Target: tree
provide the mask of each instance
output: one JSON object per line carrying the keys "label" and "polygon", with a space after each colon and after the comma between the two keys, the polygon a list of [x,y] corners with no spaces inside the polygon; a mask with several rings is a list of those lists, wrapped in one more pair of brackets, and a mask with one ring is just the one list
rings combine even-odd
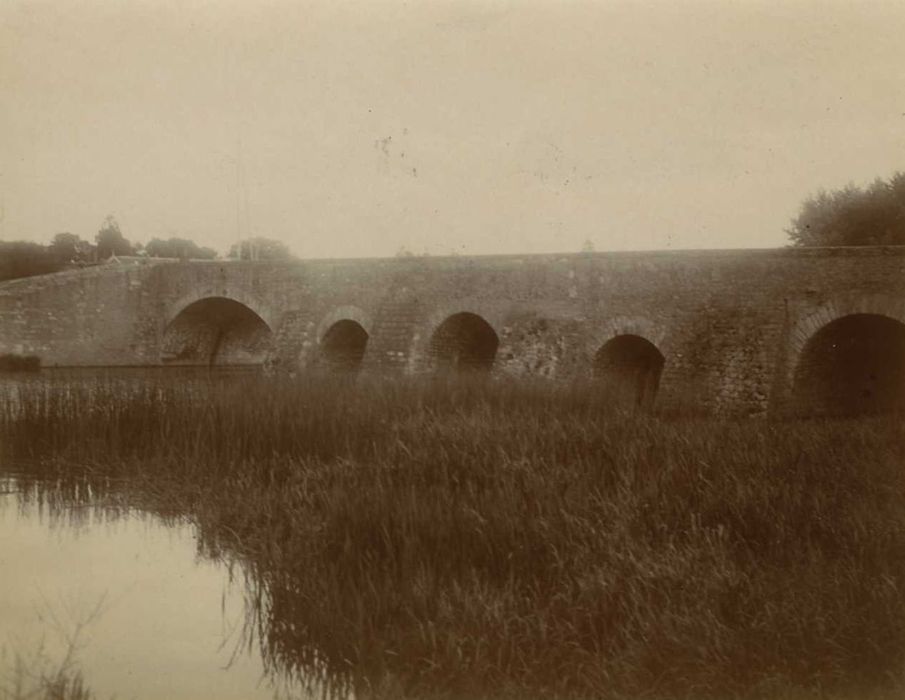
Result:
{"label": "tree", "polygon": [[249,239],[243,240],[230,248],[228,256],[230,258],[245,260],[291,260],[295,257],[284,242],[262,237],[256,237]]}
{"label": "tree", "polygon": [[805,200],[797,217],[791,221],[791,227],[785,231],[796,246],[905,245],[905,173],[897,172],[887,181],[878,179],[864,189],[851,185],[833,192],[821,191]]}
{"label": "tree", "polygon": [[50,254],[48,248],[37,243],[20,241],[0,242],[0,280],[5,280],[50,273],[60,270],[64,264]]}
{"label": "tree", "polygon": [[155,257],[189,259],[214,259],[217,255],[216,251],[210,248],[198,246],[194,241],[186,239],[172,237],[166,240],[154,238],[143,248],[148,256]]}
{"label": "tree", "polygon": [[80,238],[77,234],[67,233],[57,233],[48,247],[49,254],[62,263],[79,262],[88,262],[93,258],[95,247],[91,243]]}
{"label": "tree", "polygon": [[112,215],[108,215],[105,220],[102,227],[98,232],[96,236],[97,248],[97,252],[99,259],[106,259],[114,255],[133,255],[135,251],[132,245],[123,235],[118,224]]}

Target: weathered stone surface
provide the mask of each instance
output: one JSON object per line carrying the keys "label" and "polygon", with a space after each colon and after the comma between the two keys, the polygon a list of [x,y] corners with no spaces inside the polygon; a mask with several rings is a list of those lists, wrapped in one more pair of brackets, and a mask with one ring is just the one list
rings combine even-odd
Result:
{"label": "weathered stone surface", "polygon": [[[113,264],[0,283],[0,353],[38,354],[46,366],[159,365],[184,359],[191,363],[256,361],[266,356],[267,363],[293,371],[324,362],[324,347],[336,322],[353,321],[369,334],[360,369],[375,372],[430,371],[444,352],[467,353],[452,336],[433,335],[447,319],[462,312],[482,317],[499,338],[492,372],[545,377],[558,380],[593,379],[596,354],[610,339],[627,335],[643,337],[663,355],[657,402],[734,414],[756,414],[789,408],[798,363],[810,339],[827,324],[850,314],[874,314],[905,324],[905,248],[865,248],[704,251],[310,261],[290,264],[208,261]],[[230,299],[254,313],[230,322],[233,306],[207,300]],[[623,358],[621,364],[643,374],[636,361]]]}

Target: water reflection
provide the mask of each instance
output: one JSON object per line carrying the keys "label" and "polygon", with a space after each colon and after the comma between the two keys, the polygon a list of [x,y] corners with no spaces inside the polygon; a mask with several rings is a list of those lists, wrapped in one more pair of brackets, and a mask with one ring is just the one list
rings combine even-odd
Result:
{"label": "water reflection", "polygon": [[42,646],[50,658],[63,658],[67,636],[81,628],[77,661],[88,686],[99,698],[243,698],[310,697],[300,682],[269,669],[255,640],[253,620],[262,595],[250,584],[241,566],[200,554],[197,529],[185,520],[163,518],[130,507],[123,496],[110,489],[99,503],[99,490],[75,479],[66,483],[31,480],[20,475],[0,477],[0,568],[3,584],[0,599],[0,675],[8,672],[3,663],[18,654],[26,658]]}

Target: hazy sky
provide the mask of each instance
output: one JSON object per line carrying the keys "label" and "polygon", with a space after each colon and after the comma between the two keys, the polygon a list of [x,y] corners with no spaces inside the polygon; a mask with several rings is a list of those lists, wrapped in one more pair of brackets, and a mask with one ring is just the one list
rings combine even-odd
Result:
{"label": "hazy sky", "polygon": [[113,214],[130,240],[183,236],[224,251],[241,234],[280,238],[305,257],[393,255],[402,245],[413,251],[473,253],[575,251],[589,238],[598,250],[784,245],[785,228],[804,197],[816,191],[888,176],[905,165],[905,2],[627,2],[497,1],[223,2],[3,0],[0,4],[0,239],[46,240],[65,230],[92,239],[106,215]]}

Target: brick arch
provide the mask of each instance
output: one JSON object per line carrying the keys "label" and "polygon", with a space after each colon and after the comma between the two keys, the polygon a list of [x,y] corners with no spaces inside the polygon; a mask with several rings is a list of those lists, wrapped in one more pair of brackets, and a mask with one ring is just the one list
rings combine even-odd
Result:
{"label": "brick arch", "polygon": [[370,336],[373,330],[373,321],[370,315],[359,307],[352,305],[345,305],[336,308],[324,316],[318,324],[315,336],[318,343],[322,341],[325,335],[334,324],[340,321],[347,320],[353,321],[359,324]]}
{"label": "brick arch", "polygon": [[857,314],[869,314],[887,317],[905,324],[905,299],[895,299],[884,296],[861,296],[861,297],[833,300],[822,305],[801,316],[793,326],[790,334],[789,355],[790,360],[787,367],[786,386],[787,390],[791,390],[791,386],[805,347],[810,339],[825,326],[844,317]]}
{"label": "brick arch", "polygon": [[208,287],[193,290],[168,306],[163,318],[161,329],[163,331],[187,308],[193,303],[210,298],[221,298],[237,302],[248,308],[258,316],[268,327],[273,333],[276,329],[276,315],[272,309],[255,295],[247,292],[243,289],[232,285]]}
{"label": "brick arch", "polygon": [[431,345],[434,335],[447,320],[460,314],[469,314],[479,317],[494,331],[498,342],[501,337],[501,330],[503,326],[503,315],[499,310],[479,301],[467,300],[461,300],[453,304],[445,305],[432,313],[423,323],[419,324],[412,341],[409,359],[409,369],[424,371],[433,369],[433,361],[431,357]]}
{"label": "brick arch", "polygon": [[373,326],[371,317],[359,307],[347,305],[336,308],[325,316],[318,325],[315,333],[316,347],[309,357],[311,364],[335,373],[348,374],[358,372],[365,358]]}
{"label": "brick arch", "polygon": [[789,359],[784,379],[784,391],[788,408],[794,413],[809,415],[855,415],[860,413],[902,409],[905,373],[905,300],[879,296],[862,296],[833,300],[799,317],[790,334]]}
{"label": "brick arch", "polygon": [[665,331],[649,319],[642,317],[619,316],[610,319],[591,337],[587,349],[589,364],[595,383],[617,404],[627,407],[646,409],[652,408],[658,392],[666,360],[666,354],[662,347],[665,337]]}
{"label": "brick arch", "polygon": [[274,333],[263,319],[246,305],[229,298],[217,296],[210,296],[191,303],[168,324],[162,335],[160,349],[160,359],[165,364],[200,366],[241,365],[262,365],[272,353]]}
{"label": "brick arch", "polygon": [[265,363],[272,354],[275,338],[272,314],[258,299],[233,288],[218,287],[213,289],[197,289],[174,302],[167,311],[160,332],[160,361],[169,365],[211,366],[216,365],[259,365]]}
{"label": "brick arch", "polygon": [[665,328],[646,317],[640,316],[617,316],[607,319],[603,324],[598,326],[589,335],[585,347],[585,356],[590,359],[594,358],[601,347],[611,340],[619,336],[628,335],[638,336],[646,340],[656,347],[663,356],[668,359],[669,353],[667,332]]}

